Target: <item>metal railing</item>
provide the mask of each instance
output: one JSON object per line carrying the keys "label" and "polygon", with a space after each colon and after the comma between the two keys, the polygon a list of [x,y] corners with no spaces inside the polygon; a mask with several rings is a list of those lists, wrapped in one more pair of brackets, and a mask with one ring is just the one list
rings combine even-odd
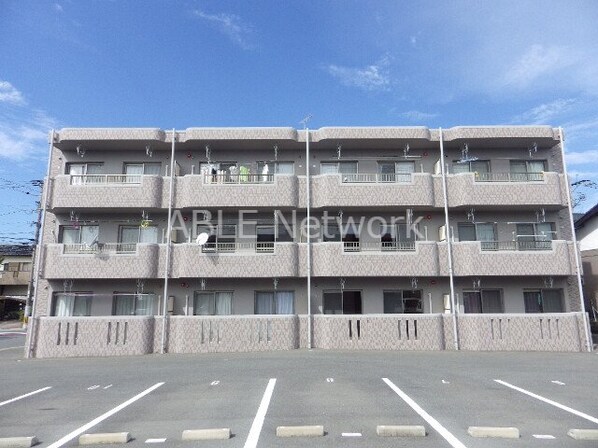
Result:
{"label": "metal railing", "polygon": [[246,252],[269,253],[274,253],[275,242],[250,242],[246,243],[230,242],[208,242],[201,246],[202,253],[225,253]]}
{"label": "metal railing", "polygon": [[411,182],[411,173],[340,173],[342,183],[407,183]]}
{"label": "metal railing", "polygon": [[222,174],[203,174],[203,183],[206,184],[269,184],[274,183],[274,174],[233,174],[226,173]]}
{"label": "metal railing", "polygon": [[516,173],[512,172],[475,172],[475,181],[478,182],[536,182],[544,180],[544,172],[538,172]]}
{"label": "metal railing", "polygon": [[342,243],[344,252],[355,252],[370,251],[385,252],[390,251],[409,252],[417,250],[415,241],[403,242],[399,241],[387,242],[388,241],[380,242],[369,242],[365,243],[357,241],[353,241],[349,242],[347,241]]}
{"label": "metal railing", "polygon": [[94,174],[80,175],[70,174],[70,185],[94,185],[125,184],[141,184],[143,175],[139,174]]}
{"label": "metal railing", "polygon": [[481,241],[481,251],[531,251],[552,250],[552,241]]}
{"label": "metal railing", "polygon": [[92,244],[82,243],[76,244],[63,244],[63,253],[66,254],[124,254],[137,253],[137,243],[96,243]]}

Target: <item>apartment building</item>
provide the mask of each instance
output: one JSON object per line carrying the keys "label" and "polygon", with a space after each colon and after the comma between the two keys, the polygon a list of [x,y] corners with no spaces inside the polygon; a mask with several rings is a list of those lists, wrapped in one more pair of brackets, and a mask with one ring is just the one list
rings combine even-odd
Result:
{"label": "apartment building", "polygon": [[516,127],[457,127],[445,130],[420,127],[356,127],[297,130],[290,128],[190,128],[183,131],[154,129],[63,129],[51,134],[47,182],[44,189],[41,251],[36,268],[36,295],[26,354],[36,357],[266,350],[306,348],[426,350],[551,350],[584,351],[590,346],[588,325],[580,289],[581,281],[560,130],[545,126]]}
{"label": "apartment building", "polygon": [[24,311],[30,284],[32,273],[32,246],[28,245],[0,245],[0,320],[14,320],[19,319]]}

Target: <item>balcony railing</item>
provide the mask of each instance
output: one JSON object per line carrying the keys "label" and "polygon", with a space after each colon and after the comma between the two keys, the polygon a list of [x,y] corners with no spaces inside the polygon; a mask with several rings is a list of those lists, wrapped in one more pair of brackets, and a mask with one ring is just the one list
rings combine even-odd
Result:
{"label": "balcony railing", "polygon": [[544,172],[538,172],[514,173],[512,172],[475,172],[475,181],[480,182],[536,182],[544,180]]}
{"label": "balcony railing", "polygon": [[341,173],[341,179],[343,183],[407,183],[411,182],[411,173],[387,173]]}
{"label": "balcony railing", "polygon": [[209,242],[201,246],[203,253],[227,253],[246,252],[269,253],[274,253],[275,242],[252,242],[248,243],[228,242]]}
{"label": "balcony railing", "polygon": [[203,174],[203,183],[206,184],[270,184],[274,183],[274,174]]}
{"label": "balcony railing", "polygon": [[414,241],[406,242],[369,242],[365,243],[357,241],[353,241],[349,242],[343,242],[343,248],[344,252],[352,252],[373,251],[377,252],[398,251],[411,252],[416,250],[415,243]]}
{"label": "balcony railing", "polygon": [[143,175],[139,174],[99,174],[77,175],[72,174],[70,177],[70,185],[90,185],[131,184],[141,184]]}
{"label": "balcony railing", "polygon": [[527,251],[552,250],[552,241],[481,241],[481,251]]}
{"label": "balcony railing", "polygon": [[136,253],[137,249],[137,243],[96,243],[92,244],[82,243],[77,244],[64,244],[63,254],[121,254]]}

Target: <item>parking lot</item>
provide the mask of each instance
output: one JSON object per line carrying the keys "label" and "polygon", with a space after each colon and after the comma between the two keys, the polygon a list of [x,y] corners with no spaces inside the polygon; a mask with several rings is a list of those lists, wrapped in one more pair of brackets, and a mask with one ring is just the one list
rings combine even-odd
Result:
{"label": "parking lot", "polygon": [[[598,408],[596,386],[597,354],[402,352],[356,352],[304,351],[234,354],[178,355],[112,358],[23,360],[21,349],[0,350],[0,437],[37,436],[42,447],[75,446],[82,433],[130,432],[133,439],[127,445],[246,447],[290,446],[294,447],[344,446],[379,447],[506,447],[510,446],[597,447],[598,441],[575,440],[566,434],[571,429],[598,429]],[[470,426],[514,427],[519,429],[520,439],[474,438],[467,433]],[[231,439],[189,442],[182,439],[183,430],[230,427]],[[426,437],[382,437],[376,434],[377,425],[424,425]],[[276,437],[277,426],[323,425],[324,437]],[[14,336],[10,345],[24,344],[23,336]],[[7,337],[0,337],[2,348],[8,348]]]}

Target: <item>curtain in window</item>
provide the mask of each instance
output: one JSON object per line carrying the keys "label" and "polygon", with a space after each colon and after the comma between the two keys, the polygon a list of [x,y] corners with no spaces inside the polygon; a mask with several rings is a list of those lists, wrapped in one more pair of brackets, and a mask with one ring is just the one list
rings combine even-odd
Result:
{"label": "curtain in window", "polygon": [[500,292],[499,290],[483,290],[482,293],[482,309],[484,313],[502,313],[503,309],[502,304]]}
{"label": "curtain in window", "polygon": [[64,317],[71,316],[73,315],[73,311],[75,299],[75,296],[70,294],[56,294],[55,316]]}
{"label": "curtain in window", "polygon": [[279,174],[294,174],[294,164],[291,162],[279,162],[275,164],[276,173]]}
{"label": "curtain in window", "polygon": [[543,161],[527,161],[528,165],[527,166],[528,172],[533,173],[539,173],[545,171],[545,166]]}
{"label": "curtain in window", "polygon": [[64,228],[62,234],[62,242],[65,244],[78,244],[79,242],[79,229],[71,228]]}
{"label": "curtain in window", "polygon": [[459,223],[458,226],[458,231],[459,241],[475,241],[476,239],[475,225],[467,223]]}
{"label": "curtain in window", "polygon": [[144,165],[143,174],[150,175],[160,175],[161,168],[161,164],[159,163],[145,163]]}
{"label": "curtain in window", "polygon": [[257,292],[256,295],[255,310],[255,314],[274,314],[273,306],[274,294],[271,292]]}
{"label": "curtain in window", "polygon": [[158,228],[154,226],[140,228],[139,241],[141,243],[158,243]]}
{"label": "curtain in window", "polygon": [[141,294],[136,296],[136,302],[135,315],[143,315],[150,316],[154,314],[154,310],[155,294]]}
{"label": "curtain in window", "polygon": [[338,169],[340,173],[345,174],[354,174],[358,172],[358,166],[357,162],[339,162]]}
{"label": "curtain in window", "polygon": [[541,303],[542,297],[540,291],[524,291],[524,297],[525,313],[538,313],[542,312]]}
{"label": "curtain in window", "polygon": [[510,169],[511,173],[526,173],[527,171],[527,166],[525,161],[511,161],[510,164]]}
{"label": "curtain in window", "polygon": [[94,243],[97,243],[98,238],[99,234],[99,226],[81,226],[81,243],[86,244],[90,246]]}
{"label": "curtain in window", "polygon": [[480,313],[482,312],[480,292],[473,292],[463,292],[463,297],[464,313]]}
{"label": "curtain in window", "polygon": [[536,224],[536,229],[537,235],[536,239],[543,241],[550,241],[553,239],[552,224],[550,223],[540,223]]}
{"label": "curtain in window", "polygon": [[452,171],[454,174],[465,173],[470,172],[470,168],[468,163],[463,163],[461,164],[457,163],[453,163],[452,167]]}
{"label": "curtain in window", "polygon": [[543,311],[550,313],[563,312],[561,293],[559,290],[542,290],[542,299]]}
{"label": "curtain in window", "polygon": [[91,316],[91,304],[92,298],[89,296],[76,296],[75,298],[73,310],[73,316]]}
{"label": "curtain in window", "polygon": [[121,227],[121,243],[126,244],[134,244],[138,242],[140,233],[140,229],[137,227]]}
{"label": "curtain in window", "polygon": [[195,315],[209,315],[213,314],[213,304],[214,294],[210,292],[196,292],[194,299],[194,311],[193,309]]}
{"label": "curtain in window", "polygon": [[320,170],[320,174],[335,174],[339,172],[338,169],[338,165],[335,163],[321,163]]}
{"label": "curtain in window", "polygon": [[232,300],[233,292],[216,292],[215,295],[215,315],[228,315],[232,314]]}
{"label": "curtain in window", "polygon": [[496,239],[494,229],[494,224],[488,223],[478,224],[476,226],[477,241],[495,241]]}
{"label": "curtain in window", "polygon": [[294,310],[294,291],[280,291],[276,293],[276,314],[293,314]]}
{"label": "curtain in window", "polygon": [[86,170],[86,174],[101,174],[103,170],[103,168],[102,164],[87,164]]}
{"label": "curtain in window", "polygon": [[115,295],[115,310],[114,308],[115,315],[135,315],[135,297],[132,295],[126,295]]}
{"label": "curtain in window", "polygon": [[470,171],[473,172],[483,173],[487,173],[490,171],[489,168],[489,162],[487,161],[472,161],[470,166]]}

